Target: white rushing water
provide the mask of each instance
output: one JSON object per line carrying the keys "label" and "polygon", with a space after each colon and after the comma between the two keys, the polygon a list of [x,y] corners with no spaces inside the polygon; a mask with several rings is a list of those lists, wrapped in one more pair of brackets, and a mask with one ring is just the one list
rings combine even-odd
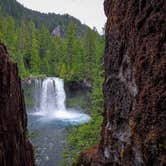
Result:
{"label": "white rushing water", "polygon": [[71,109],[67,109],[65,104],[66,98],[66,94],[64,88],[64,82],[62,79],[54,77],[49,77],[42,80],[36,80],[35,83],[35,87],[38,92],[39,93],[35,92],[35,98],[36,102],[35,111],[32,115],[40,116],[40,120],[47,121],[57,120],[69,123],[75,125],[84,123],[89,121],[90,119],[89,115],[82,113],[81,113],[77,110]]}

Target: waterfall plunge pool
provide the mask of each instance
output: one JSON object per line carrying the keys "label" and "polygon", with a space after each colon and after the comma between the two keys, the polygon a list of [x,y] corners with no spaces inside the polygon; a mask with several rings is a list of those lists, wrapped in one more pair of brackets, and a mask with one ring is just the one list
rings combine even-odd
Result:
{"label": "waterfall plunge pool", "polygon": [[36,153],[36,166],[61,166],[62,153],[67,142],[67,135],[69,131],[70,126],[76,125],[80,125],[89,121],[90,120],[90,116],[84,113],[82,109],[70,108],[66,108],[66,94],[64,88],[64,82],[62,79],[54,77],[50,77],[43,79],[35,79],[31,80],[28,84],[23,86],[25,93],[26,104],[28,115],[28,127],[31,134],[30,138],[32,142],[35,147]]}

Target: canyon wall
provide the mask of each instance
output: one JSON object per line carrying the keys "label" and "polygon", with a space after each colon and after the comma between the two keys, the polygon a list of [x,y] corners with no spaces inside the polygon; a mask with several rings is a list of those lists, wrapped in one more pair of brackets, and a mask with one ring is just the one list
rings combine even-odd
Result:
{"label": "canyon wall", "polygon": [[25,109],[23,93],[21,87],[21,82],[19,77],[18,76],[18,70],[17,65],[13,63],[9,60],[8,53],[5,46],[1,44],[0,45],[0,166],[34,166],[33,150],[32,146],[27,137],[27,117]]}
{"label": "canyon wall", "polygon": [[105,70],[105,80],[103,89],[104,95],[104,120],[102,126],[101,139],[98,145],[83,153],[78,160],[77,166],[116,166],[120,165],[125,166],[161,166],[166,165],[166,0],[105,0],[104,5],[107,18],[106,31],[106,42],[104,62]]}

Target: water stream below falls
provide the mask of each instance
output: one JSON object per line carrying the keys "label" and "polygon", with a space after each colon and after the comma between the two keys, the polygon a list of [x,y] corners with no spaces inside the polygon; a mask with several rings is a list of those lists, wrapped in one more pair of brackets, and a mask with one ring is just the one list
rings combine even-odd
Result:
{"label": "water stream below falls", "polygon": [[43,79],[34,79],[30,80],[28,84],[24,85],[25,97],[26,101],[26,105],[28,113],[28,125],[30,133],[30,138],[32,142],[35,147],[36,161],[36,166],[61,166],[62,154],[67,141],[67,136],[69,127],[73,125],[80,125],[89,121],[90,119],[89,115],[85,114],[82,109],[66,108],[66,94],[64,88],[64,82],[62,79],[54,77],[50,77]]}

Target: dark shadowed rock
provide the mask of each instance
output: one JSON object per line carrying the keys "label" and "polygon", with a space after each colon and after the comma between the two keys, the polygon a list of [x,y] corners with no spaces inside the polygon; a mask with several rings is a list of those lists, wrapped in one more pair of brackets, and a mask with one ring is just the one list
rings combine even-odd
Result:
{"label": "dark shadowed rock", "polygon": [[82,154],[79,159],[77,166],[116,166],[120,165],[125,166],[161,166],[166,165],[166,0],[105,0],[104,5],[107,18],[106,33],[105,66],[104,101],[104,121],[102,125],[101,139],[98,148],[93,152],[90,150]]}
{"label": "dark shadowed rock", "polygon": [[18,76],[18,69],[16,64],[12,63],[9,59],[7,51],[5,46],[1,44],[0,45],[0,166],[34,166],[33,150],[32,146],[27,137],[27,117],[25,109],[23,94],[21,87],[21,82],[19,77]]}

